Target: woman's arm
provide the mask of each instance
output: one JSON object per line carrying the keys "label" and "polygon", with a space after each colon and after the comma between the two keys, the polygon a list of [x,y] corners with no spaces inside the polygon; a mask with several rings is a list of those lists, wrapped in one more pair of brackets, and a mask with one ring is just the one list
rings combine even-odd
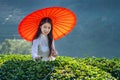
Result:
{"label": "woman's arm", "polygon": [[37,58],[38,56],[38,46],[39,44],[37,39],[35,39],[33,40],[32,49],[32,55],[33,59]]}
{"label": "woman's arm", "polygon": [[51,52],[53,57],[57,57],[58,53],[55,47],[55,43],[53,39],[52,45],[52,49]]}
{"label": "woman's arm", "polygon": [[50,54],[49,59],[50,61],[54,61],[58,55],[58,53],[55,48],[55,44],[53,39],[52,45],[51,56]]}

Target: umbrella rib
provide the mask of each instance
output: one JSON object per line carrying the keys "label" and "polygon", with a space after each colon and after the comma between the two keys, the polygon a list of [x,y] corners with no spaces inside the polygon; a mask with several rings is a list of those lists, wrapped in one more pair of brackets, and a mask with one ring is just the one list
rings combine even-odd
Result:
{"label": "umbrella rib", "polygon": [[[57,17],[60,17],[65,15],[66,16],[73,16],[71,17],[75,16],[72,12],[68,11],[70,12],[64,13],[69,10],[64,10],[60,11],[58,14],[57,12]],[[71,14],[71,15],[68,14],[72,13]],[[60,10],[61,10],[61,9],[60,8]],[[62,14],[62,15],[61,16],[61,14]]]}
{"label": "umbrella rib", "polygon": [[[25,25],[23,29],[25,29],[23,30],[29,29],[29,26],[32,26],[30,24],[28,25],[22,24]],[[31,28],[33,29],[36,28],[35,29],[37,28],[33,25]],[[34,26],[34,27],[33,27],[33,26]]]}
{"label": "umbrella rib", "polygon": [[62,32],[58,27],[57,29],[63,34],[58,37],[60,38],[68,34],[69,32],[66,33],[66,34]]}
{"label": "umbrella rib", "polygon": [[[30,29],[25,28],[27,29],[22,30],[22,33],[24,31],[28,31]],[[31,31],[37,30],[34,28],[32,28],[28,33]]]}
{"label": "umbrella rib", "polygon": [[60,32],[64,34],[61,35],[59,36],[61,37],[66,35],[72,30],[68,30],[66,31],[68,32],[64,33],[58,28],[56,29],[59,29]]}
{"label": "umbrella rib", "polygon": [[74,20],[74,18],[70,16],[68,16],[66,17],[62,16],[58,18],[61,20],[65,20],[63,21],[68,20],[69,21]]}
{"label": "umbrella rib", "polygon": [[52,11],[48,14],[50,15],[53,15],[55,13],[54,10],[50,10]]}
{"label": "umbrella rib", "polygon": [[[60,23],[55,25],[63,25],[64,27],[68,27],[71,28],[75,26],[70,27],[64,24]],[[71,25],[71,24],[70,23],[70,25]]]}
{"label": "umbrella rib", "polygon": [[[68,23],[66,24],[72,24],[69,22],[65,22],[59,21],[59,23],[66,23],[64,24]],[[57,22],[56,23],[57,25]]]}
{"label": "umbrella rib", "polygon": [[55,32],[57,36],[59,36],[57,32],[54,30],[54,32]]}
{"label": "umbrella rib", "polygon": [[59,31],[65,35],[65,33],[63,33],[60,29],[56,27]]}
{"label": "umbrella rib", "polygon": [[[26,32],[26,34],[34,32],[36,29],[33,29],[28,32]],[[28,29],[23,30],[26,31],[24,30],[28,31]]]}
{"label": "umbrella rib", "polygon": [[[25,30],[21,30],[24,31],[28,31],[30,29],[23,29]],[[35,30],[37,29],[32,29]]]}
{"label": "umbrella rib", "polygon": [[[54,14],[55,15],[56,15],[61,11],[61,9],[57,9]],[[59,16],[57,16],[57,17],[58,17]]]}
{"label": "umbrella rib", "polygon": [[62,14],[56,17],[61,17],[65,16],[69,17],[73,17],[73,15],[69,15],[69,13],[65,14],[66,13]]}
{"label": "umbrella rib", "polygon": [[[33,30],[32,30],[27,34],[25,35],[28,36],[33,32],[35,31]],[[33,35],[33,37],[34,37],[34,36]]]}
{"label": "umbrella rib", "polygon": [[36,29],[33,29],[29,31],[28,30],[30,29],[26,29],[22,31],[25,31],[25,33],[30,33],[34,31]]}
{"label": "umbrella rib", "polygon": [[[59,14],[63,13],[63,10],[59,9],[58,9],[55,11],[57,15],[59,15]],[[57,16],[57,17],[58,17],[58,16]]]}
{"label": "umbrella rib", "polygon": [[[59,27],[68,31],[69,31],[69,30],[65,28],[63,28],[68,26],[63,25],[64,27],[62,27],[58,25],[56,23],[56,26],[59,26]],[[70,26],[70,28],[71,28],[71,27]]]}
{"label": "umbrella rib", "polygon": [[72,18],[70,17],[75,18],[75,16],[73,15],[69,15],[69,13],[65,14],[64,14],[57,16],[60,17],[65,16],[69,18]]}
{"label": "umbrella rib", "polygon": [[37,17],[41,17],[43,16],[37,13],[37,15],[36,13]]}

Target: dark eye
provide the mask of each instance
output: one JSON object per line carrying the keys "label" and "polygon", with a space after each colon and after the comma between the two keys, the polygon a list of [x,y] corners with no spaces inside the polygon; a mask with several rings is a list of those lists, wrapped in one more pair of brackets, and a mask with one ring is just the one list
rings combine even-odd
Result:
{"label": "dark eye", "polygon": [[47,28],[47,26],[44,26],[44,28]]}
{"label": "dark eye", "polygon": [[48,29],[51,29],[51,27],[48,27]]}

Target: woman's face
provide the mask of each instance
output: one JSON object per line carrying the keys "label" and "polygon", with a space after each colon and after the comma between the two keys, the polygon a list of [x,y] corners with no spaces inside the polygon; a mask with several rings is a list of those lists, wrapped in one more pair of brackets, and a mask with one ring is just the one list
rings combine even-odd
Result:
{"label": "woman's face", "polygon": [[42,34],[46,35],[47,36],[51,30],[51,24],[49,23],[44,23],[41,27]]}

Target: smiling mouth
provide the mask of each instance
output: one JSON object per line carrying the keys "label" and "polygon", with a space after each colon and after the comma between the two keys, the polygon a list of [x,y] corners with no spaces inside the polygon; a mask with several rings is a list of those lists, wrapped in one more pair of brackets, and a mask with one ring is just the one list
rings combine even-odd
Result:
{"label": "smiling mouth", "polygon": [[48,34],[48,32],[43,32],[46,34]]}

